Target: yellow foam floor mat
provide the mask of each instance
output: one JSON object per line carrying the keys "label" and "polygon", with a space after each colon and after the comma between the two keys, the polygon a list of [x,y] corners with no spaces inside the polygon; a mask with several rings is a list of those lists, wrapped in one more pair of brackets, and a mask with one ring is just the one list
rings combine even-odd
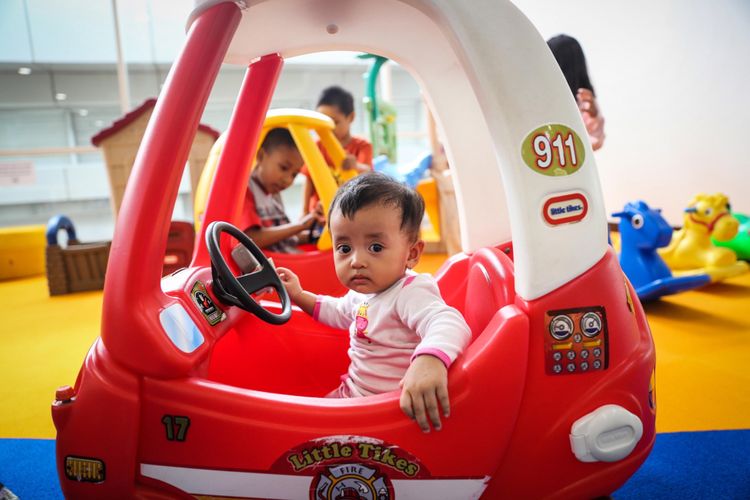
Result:
{"label": "yellow foam floor mat", "polygon": [[644,305],[656,345],[657,363],[657,431],[662,432],[739,429],[750,428],[750,316],[750,273],[685,293],[670,296]]}
{"label": "yellow foam floor mat", "polygon": [[73,385],[79,369],[87,351],[99,334],[102,300],[102,292],[89,292],[52,297],[48,296],[46,276],[0,282],[0,300],[6,311],[1,321],[0,336],[2,348],[3,367],[0,371],[0,396],[3,402],[3,409],[0,413],[0,438],[45,438],[54,437],[55,433],[50,414],[50,405],[54,398],[56,388],[61,385]]}
{"label": "yellow foam floor mat", "polygon": [[[669,297],[645,306],[657,348],[657,431],[662,432],[750,428],[750,282],[750,273],[705,288]],[[5,306],[0,333],[2,340],[2,360],[0,394],[4,408],[0,413],[0,438],[52,438],[55,434],[50,415],[50,404],[59,385],[73,384],[86,352],[99,333],[102,292],[89,292],[50,298],[47,293],[46,278],[42,277],[0,282],[0,302]],[[427,255],[416,269],[420,272],[435,272],[445,256]]]}

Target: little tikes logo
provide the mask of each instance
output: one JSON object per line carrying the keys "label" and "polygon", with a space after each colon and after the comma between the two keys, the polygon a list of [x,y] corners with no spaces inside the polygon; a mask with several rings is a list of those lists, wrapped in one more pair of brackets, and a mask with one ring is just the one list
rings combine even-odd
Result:
{"label": "little tikes logo", "polygon": [[408,459],[396,448],[370,442],[358,442],[350,443],[333,441],[333,442],[305,448],[288,455],[287,460],[295,472],[300,472],[307,468],[327,462],[337,461],[344,459],[348,461],[367,462],[383,465],[409,477],[414,477],[420,470],[420,465]]}
{"label": "little tikes logo", "polygon": [[543,203],[542,215],[546,223],[553,226],[578,222],[585,218],[588,212],[588,201],[585,195],[580,192],[572,192],[570,193],[558,194],[547,197]]}
{"label": "little tikes logo", "polygon": [[392,479],[426,479],[431,477],[429,472],[417,458],[401,448],[370,437],[341,435],[321,438],[302,444],[288,451],[277,460],[271,468],[273,472],[284,474],[293,474],[312,476],[309,493],[312,500],[390,500],[395,498]]}

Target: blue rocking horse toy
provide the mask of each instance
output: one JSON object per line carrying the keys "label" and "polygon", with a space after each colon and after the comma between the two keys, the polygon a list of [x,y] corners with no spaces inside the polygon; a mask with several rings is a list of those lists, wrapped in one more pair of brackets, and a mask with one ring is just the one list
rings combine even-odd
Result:
{"label": "blue rocking horse toy", "polygon": [[652,209],[644,201],[628,202],[622,211],[611,215],[620,218],[619,227],[621,243],[620,264],[636,291],[641,301],[658,299],[662,296],[686,291],[709,283],[710,278],[706,273],[680,277],[674,277],[669,268],[658,254],[656,249],[668,245],[672,237],[673,229],[662,216],[659,209]]}

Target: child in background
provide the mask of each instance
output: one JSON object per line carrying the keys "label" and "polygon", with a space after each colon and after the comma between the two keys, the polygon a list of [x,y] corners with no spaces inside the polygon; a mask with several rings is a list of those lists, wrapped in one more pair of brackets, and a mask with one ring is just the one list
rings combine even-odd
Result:
{"label": "child in background", "polygon": [[259,247],[275,252],[290,253],[299,253],[298,244],[309,242],[309,230],[315,222],[324,222],[321,207],[317,206],[312,212],[306,213],[297,223],[291,223],[285,212],[280,192],[290,187],[303,164],[303,160],[289,131],[283,128],[276,128],[269,131],[257,153],[256,164],[250,176],[241,223],[245,233],[252,238]]}
{"label": "child in background", "polygon": [[[337,138],[346,152],[346,156],[342,166],[343,170],[355,169],[360,173],[372,170],[372,146],[366,139],[351,135],[350,128],[355,117],[353,97],[349,92],[338,86],[332,86],[323,90],[317,104],[316,110],[332,119],[335,125],[334,134]],[[307,178],[303,200],[303,210],[305,214],[315,210],[318,197],[306,167],[302,171]],[[328,165],[333,169],[333,162],[319,141],[319,147]]]}
{"label": "child in background", "polygon": [[589,136],[593,151],[602,147],[605,138],[604,129],[604,119],[598,107],[593,87],[588,74],[585,56],[579,43],[575,38],[563,34],[550,38],[547,42],[565,77],[576,100]]}
{"label": "child in background", "polygon": [[437,431],[441,428],[439,406],[446,418],[449,414],[449,400],[447,388],[447,369],[470,341],[471,332],[460,312],[444,303],[434,279],[429,274],[417,274],[410,270],[418,263],[425,243],[419,239],[419,228],[424,214],[424,201],[416,192],[380,173],[366,173],[350,180],[341,187],[333,200],[329,216],[329,226],[333,240],[335,267],[338,279],[350,290],[341,298],[317,295],[303,289],[296,275],[288,269],[279,267],[277,271],[291,298],[299,307],[319,321],[334,328],[348,329],[350,336],[350,365],[341,385],[328,397],[354,397],[378,394],[402,388],[400,405],[405,414],[416,421],[424,432],[429,432],[431,422]]}

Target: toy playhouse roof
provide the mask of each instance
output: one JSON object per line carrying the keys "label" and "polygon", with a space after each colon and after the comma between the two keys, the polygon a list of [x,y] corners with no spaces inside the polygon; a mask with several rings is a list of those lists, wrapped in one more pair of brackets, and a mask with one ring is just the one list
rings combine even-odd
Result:
{"label": "toy playhouse roof", "polygon": [[[91,141],[93,145],[98,147],[102,141],[114,135],[121,130],[125,128],[145,112],[149,111],[156,105],[156,98],[150,98],[143,102],[140,106],[129,112],[120,118],[113,122],[111,126],[102,130],[92,137]],[[204,124],[199,124],[198,129],[214,137],[214,141],[220,136],[220,132]]]}

